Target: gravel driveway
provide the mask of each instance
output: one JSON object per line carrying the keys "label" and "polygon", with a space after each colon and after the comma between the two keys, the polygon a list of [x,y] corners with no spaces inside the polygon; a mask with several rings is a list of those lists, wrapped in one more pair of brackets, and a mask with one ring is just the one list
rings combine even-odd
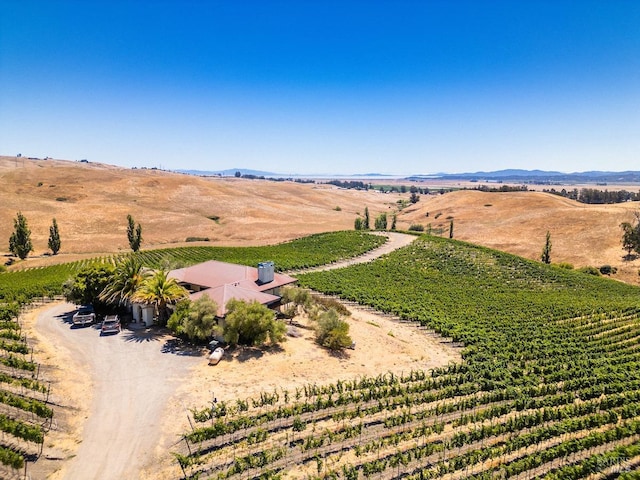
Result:
{"label": "gravel driveway", "polygon": [[84,373],[77,378],[90,379],[93,393],[88,417],[81,435],[82,441],[75,456],[65,466],[63,478],[104,480],[115,479],[139,479],[141,469],[153,458],[161,435],[161,419],[169,398],[173,395],[190,368],[204,360],[202,354],[192,355],[187,352],[177,352],[173,350],[170,336],[151,333],[144,330],[124,330],[118,334],[101,336],[97,326],[74,328],[69,321],[75,306],[64,303],[40,313],[36,325],[38,332],[59,349],[65,349],[72,363],[71,370],[80,369]]}

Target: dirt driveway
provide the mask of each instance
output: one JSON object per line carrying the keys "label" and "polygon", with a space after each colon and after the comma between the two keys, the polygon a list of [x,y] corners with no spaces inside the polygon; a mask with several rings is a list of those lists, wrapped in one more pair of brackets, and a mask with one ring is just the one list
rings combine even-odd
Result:
{"label": "dirt driveway", "polygon": [[[202,352],[178,352],[171,348],[171,336],[144,331],[124,330],[119,334],[101,336],[97,326],[75,328],[70,322],[70,314],[75,310],[73,305],[64,303],[38,313],[35,329],[53,351],[47,352],[65,364],[62,370],[73,375],[54,389],[63,404],[77,405],[78,425],[84,424],[71,441],[80,443],[75,454],[52,478],[109,480],[139,478],[139,472],[146,463],[153,460],[153,455],[164,440],[170,442],[176,440],[159,438],[166,400],[171,397],[191,368],[202,361]],[[56,445],[60,449],[65,449],[65,445]]]}

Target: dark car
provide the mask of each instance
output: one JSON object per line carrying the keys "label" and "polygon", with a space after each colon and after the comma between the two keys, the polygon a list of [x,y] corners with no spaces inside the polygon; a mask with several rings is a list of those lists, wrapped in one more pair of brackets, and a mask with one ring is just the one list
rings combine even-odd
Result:
{"label": "dark car", "polygon": [[119,333],[121,330],[121,323],[118,315],[107,315],[104,319],[102,323],[101,330],[101,334],[112,333]]}
{"label": "dark car", "polygon": [[212,339],[208,344],[208,349],[212,352],[218,348],[226,348],[227,344],[224,340],[220,339]]}

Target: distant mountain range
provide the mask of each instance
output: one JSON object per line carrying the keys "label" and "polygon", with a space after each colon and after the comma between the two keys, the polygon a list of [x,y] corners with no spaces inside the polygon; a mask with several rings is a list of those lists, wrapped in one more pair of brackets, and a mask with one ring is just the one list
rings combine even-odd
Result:
{"label": "distant mountain range", "polygon": [[457,174],[417,175],[407,178],[416,180],[425,179],[431,179],[436,178],[450,180],[481,181],[499,181],[511,183],[550,184],[560,183],[564,184],[571,183],[636,183],[640,182],[640,171],[627,171],[621,172],[599,171],[594,171],[567,173],[551,171],[510,169],[489,172],[461,173]]}
{"label": "distant mountain range", "polygon": [[432,179],[486,182],[497,182],[531,184],[557,184],[590,183],[600,184],[613,183],[640,183],[640,171],[625,171],[621,172],[601,171],[594,171],[567,173],[555,171],[508,169],[488,172],[419,174],[408,176],[397,176],[378,173],[356,174],[349,175],[339,174],[333,175],[329,174],[315,175],[287,174],[240,168],[215,171],[191,170],[176,170],[180,173],[202,176],[219,176],[230,177],[237,176],[237,171],[242,176],[250,176],[270,178],[334,178],[338,179],[351,178],[365,179],[386,178],[405,179],[409,181],[422,181]]}

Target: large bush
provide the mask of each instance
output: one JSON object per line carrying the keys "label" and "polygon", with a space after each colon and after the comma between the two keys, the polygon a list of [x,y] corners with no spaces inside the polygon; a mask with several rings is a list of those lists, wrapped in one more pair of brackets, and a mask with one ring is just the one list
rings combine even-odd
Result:
{"label": "large bush", "polygon": [[285,339],[286,325],[275,318],[275,312],[256,301],[249,303],[237,300],[230,300],[227,305],[227,313],[223,332],[224,340],[231,345],[239,345],[255,346],[264,344],[268,341],[271,343],[280,343]]}
{"label": "large bush", "polygon": [[339,316],[335,309],[331,309],[320,314],[317,321],[316,332],[316,342],[320,345],[335,351],[344,349],[351,346],[353,342],[349,334],[349,324]]}

